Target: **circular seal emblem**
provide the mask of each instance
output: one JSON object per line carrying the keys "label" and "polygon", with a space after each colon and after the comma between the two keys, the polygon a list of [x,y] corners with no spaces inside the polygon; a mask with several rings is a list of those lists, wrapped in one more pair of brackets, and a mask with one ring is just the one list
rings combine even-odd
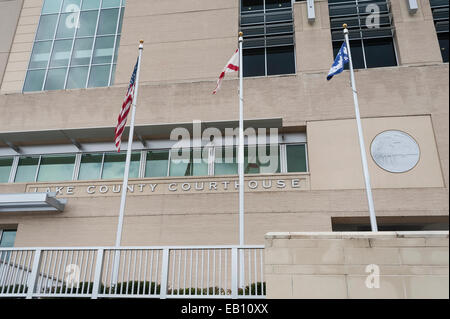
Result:
{"label": "circular seal emblem", "polygon": [[381,133],[375,137],[371,145],[371,154],[373,159],[377,165],[388,172],[397,173],[401,173],[406,172],[414,168],[417,164],[420,157],[420,151],[419,146],[415,140],[408,134],[404,132],[396,130],[390,130]]}

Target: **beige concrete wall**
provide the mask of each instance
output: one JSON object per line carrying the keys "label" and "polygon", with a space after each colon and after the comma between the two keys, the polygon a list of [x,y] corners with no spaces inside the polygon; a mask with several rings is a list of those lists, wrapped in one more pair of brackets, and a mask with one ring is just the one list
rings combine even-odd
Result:
{"label": "beige concrete wall", "polygon": [[429,0],[418,0],[419,8],[415,14],[410,14],[407,5],[407,1],[391,1],[395,30],[395,37],[399,62],[402,65],[413,65],[430,64],[442,62],[442,58],[436,33]]}
{"label": "beige concrete wall", "polygon": [[128,84],[131,70],[138,52],[139,39],[145,40],[145,48],[140,78],[143,83],[150,82],[154,83],[169,82],[197,81],[205,79],[215,79],[222,70],[224,65],[237,47],[237,40],[239,20],[239,0],[210,0],[206,1],[192,0],[173,0],[169,1],[153,0],[129,0],[126,5],[115,84]]}
{"label": "beige concrete wall", "polygon": [[307,72],[328,71],[333,60],[333,53],[331,37],[328,4],[328,0],[316,0],[315,3],[316,18],[314,22],[308,21],[307,12],[307,2],[300,2],[294,3],[294,17],[296,46],[297,72]]}
{"label": "beige concrete wall", "polygon": [[[267,299],[319,299],[323,298],[340,299],[444,299],[449,298],[449,232],[420,232],[340,233],[270,233],[266,235],[265,252],[265,275],[267,286]],[[373,270],[365,269],[369,265],[378,265],[379,287],[368,288],[366,284],[369,275],[374,275]]]}
{"label": "beige concrete wall", "polygon": [[0,0],[0,85],[2,82],[4,73],[7,65],[13,39],[16,33],[16,29],[23,2],[22,0]]}
{"label": "beige concrete wall", "polygon": [[[410,116],[408,117],[393,117],[364,119],[362,123],[372,188],[445,187],[436,146],[432,124],[430,116]],[[308,134],[308,153],[309,157],[312,189],[343,189],[364,188],[364,181],[356,122],[353,118],[349,120],[308,122],[307,130]],[[408,172],[402,173],[391,173],[382,169],[376,164],[371,155],[371,143],[378,134],[391,129],[403,131],[413,137],[420,147],[420,158],[418,164]],[[327,156],[322,152],[327,149]]]}
{"label": "beige concrete wall", "polygon": [[[233,244],[238,243],[238,196],[237,192],[178,192],[141,194],[137,190],[128,197],[124,222],[123,245],[172,245]],[[75,186],[74,195],[68,195],[65,188],[59,197],[68,199],[68,203],[63,213],[3,213],[0,219],[0,225],[18,225],[18,231],[15,245],[19,247],[36,246],[77,246],[114,245],[117,224],[120,193],[99,194],[98,187],[112,183],[108,181],[88,182],[97,187],[97,192],[90,196],[85,196],[87,182],[77,182],[57,183],[59,187]],[[246,244],[264,244],[264,233],[274,231],[332,231],[331,217],[368,217],[366,197],[363,190],[320,191],[287,188],[283,190],[260,191],[247,191],[245,197],[245,222]],[[448,193],[446,189],[424,188],[413,189],[374,189],[374,196],[378,216],[448,216]],[[35,186],[41,191],[49,187],[51,191],[55,191],[55,184],[30,184],[0,184],[0,193],[17,193],[29,191],[33,192]],[[159,183],[158,188],[165,188],[169,182],[207,182],[222,179],[214,177],[202,178],[191,178],[173,178],[133,180],[129,183]],[[305,175],[291,174],[261,177],[251,176],[247,178],[261,180],[305,177]],[[237,180],[237,175],[226,179]],[[120,186],[120,179],[114,183]]]}

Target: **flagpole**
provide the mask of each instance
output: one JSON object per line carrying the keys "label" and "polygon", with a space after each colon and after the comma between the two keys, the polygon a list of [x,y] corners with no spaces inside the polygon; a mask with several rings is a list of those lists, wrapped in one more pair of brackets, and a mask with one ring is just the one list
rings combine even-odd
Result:
{"label": "flagpole", "polygon": [[361,121],[359,107],[358,97],[356,88],[354,72],[352,60],[350,44],[349,37],[349,32],[347,28],[347,24],[343,24],[345,40],[348,50],[349,59],[349,63],[351,82],[357,123],[361,156],[365,181],[366,192],[367,196],[368,203],[370,216],[371,230],[374,232],[378,232],[378,229],[375,211],[372,193],[370,178],[367,159],[366,155],[365,146]]}
{"label": "flagpole", "polygon": [[118,248],[121,244],[122,231],[123,225],[124,214],[126,202],[126,198],[128,185],[129,171],[131,159],[131,155],[134,132],[135,117],[137,100],[138,97],[139,79],[143,46],[144,41],[141,39],[139,47],[139,58],[137,71],[136,76],[136,82],[134,96],[133,95],[132,112],[128,141],[126,158],[124,175],[121,196],[121,201],[119,214],[119,218],[117,230],[115,247]]}
{"label": "flagpole", "polygon": [[239,53],[240,57],[239,72],[239,133],[239,242],[242,247],[245,241],[244,224],[244,192],[245,188],[244,181],[244,126],[243,116],[244,118],[243,109],[243,53],[242,49],[243,45],[243,34],[241,31],[239,34]]}
{"label": "flagpole", "polygon": [[140,40],[139,51],[138,65],[137,69],[136,76],[135,90],[133,95],[132,110],[130,126],[128,141],[126,158],[124,174],[122,187],[121,194],[121,201],[120,205],[119,218],[117,227],[116,240],[115,245],[116,251],[114,261],[114,277],[113,283],[116,284],[117,282],[117,278],[119,265],[119,261],[120,251],[116,249],[121,246],[122,233],[127,191],[128,187],[129,171],[131,159],[132,146],[134,133],[134,129],[136,108],[138,95],[140,71],[144,40]]}
{"label": "flagpole", "polygon": [[[238,153],[239,161],[238,160],[239,166],[238,170],[239,172],[239,243],[242,247],[245,243],[244,211],[244,193],[245,189],[244,174],[244,119],[243,102],[244,104],[243,80],[243,32],[239,32],[239,149]],[[240,251],[240,285],[241,289],[244,285],[244,252],[242,248]]]}

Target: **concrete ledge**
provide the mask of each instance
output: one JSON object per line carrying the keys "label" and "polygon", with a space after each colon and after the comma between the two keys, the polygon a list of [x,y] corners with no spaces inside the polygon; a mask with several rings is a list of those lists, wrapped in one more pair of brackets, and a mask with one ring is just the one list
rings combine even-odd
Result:
{"label": "concrete ledge", "polygon": [[333,239],[342,239],[365,238],[449,238],[449,231],[405,231],[403,232],[334,232],[270,232],[265,235],[266,239]]}

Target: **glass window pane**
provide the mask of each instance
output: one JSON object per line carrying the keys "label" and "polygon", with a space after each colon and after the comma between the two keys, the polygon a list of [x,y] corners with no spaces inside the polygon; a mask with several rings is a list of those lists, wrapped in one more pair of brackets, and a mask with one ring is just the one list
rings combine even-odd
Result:
{"label": "glass window pane", "polygon": [[[124,175],[125,164],[126,158],[126,154],[106,154],[105,157],[102,176],[102,179],[123,179]],[[140,153],[133,153],[131,157],[130,169],[129,172],[129,178],[138,178],[139,176],[140,157]]]}
{"label": "glass window pane", "polygon": [[117,61],[118,55],[120,44],[120,36],[117,36],[116,39],[116,43],[114,57],[114,63],[118,62]]}
{"label": "glass window pane", "polygon": [[181,149],[177,150],[171,150],[171,159],[169,172],[169,176],[191,176],[192,168],[191,158],[192,158],[192,149]]}
{"label": "glass window pane", "polygon": [[94,64],[111,63],[114,52],[114,36],[110,36],[108,37],[100,37],[96,38],[93,61],[92,63]]}
{"label": "glass window pane", "polygon": [[108,9],[106,10],[102,10],[100,14],[99,24],[97,34],[100,35],[115,34],[118,20],[119,9]]}
{"label": "glass window pane", "polygon": [[111,65],[104,65],[100,66],[94,66],[91,68],[91,72],[90,74],[88,87],[101,87],[108,86],[109,82],[109,77],[110,69]]}
{"label": "glass window pane", "polygon": [[258,164],[260,169],[260,173],[265,174],[274,174],[280,172],[280,153],[278,144],[274,144],[272,145],[268,145],[264,147],[258,146]]}
{"label": "glass window pane", "polygon": [[15,178],[15,182],[35,182],[36,172],[39,160],[39,157],[21,157],[18,166]]}
{"label": "glass window pane", "polygon": [[44,15],[46,16],[41,16],[36,36],[36,40],[44,40],[53,39],[54,37],[57,21],[58,15]]}
{"label": "glass window pane", "polygon": [[1,233],[0,243],[0,247],[14,247],[14,244],[16,236],[16,230],[3,230]]}
{"label": "glass window pane", "polygon": [[149,151],[147,154],[147,160],[146,164],[145,177],[163,177],[167,176],[169,154],[169,150],[157,150],[153,151]]}
{"label": "glass window pane", "polygon": [[78,179],[81,180],[95,180],[100,178],[100,174],[101,170],[103,154],[83,154],[82,157],[80,166]]}
{"label": "glass window pane", "polygon": [[247,147],[249,146],[245,146],[244,151],[244,174],[256,174],[260,173],[260,169],[259,164],[257,158],[257,147],[253,146]]}
{"label": "glass window pane", "polygon": [[50,67],[60,67],[67,66],[69,62],[72,46],[73,40],[59,40],[54,42],[54,45],[52,54],[50,62]]}
{"label": "glass window pane", "polygon": [[442,56],[443,60],[444,64],[445,63],[449,62],[449,34],[447,31],[446,33],[442,33],[438,34],[438,38]]}
{"label": "glass window pane", "polygon": [[42,89],[44,79],[45,75],[45,70],[31,70],[33,71],[28,71],[24,85],[23,91],[26,92],[37,91],[41,91]]}
{"label": "glass window pane", "polygon": [[291,0],[265,0],[266,4],[265,5],[266,9],[273,9],[282,8],[291,7]]}
{"label": "glass window pane", "polygon": [[116,69],[116,65],[115,63],[112,67],[111,74],[111,84],[112,86],[115,82],[115,75]]}
{"label": "glass window pane", "polygon": [[208,157],[207,150],[198,148],[199,149],[194,149],[192,152],[192,163],[193,161],[192,170],[192,176],[207,176],[208,174]]}
{"label": "glass window pane", "polygon": [[304,145],[288,145],[286,146],[287,158],[287,171],[290,172],[307,172],[306,157],[306,146]]}
{"label": "glass window pane", "polygon": [[[80,9],[81,0],[64,0],[63,6],[62,8],[62,12],[73,12],[75,8],[78,12]],[[92,0],[88,0],[84,2],[89,2]]]}
{"label": "glass window pane", "polygon": [[68,68],[64,68],[62,69],[50,69],[48,72],[44,90],[59,90],[64,89],[64,85],[67,69]]}
{"label": "glass window pane", "polygon": [[286,47],[275,47],[267,48],[267,75],[291,74],[295,74],[295,65],[294,46],[288,46]]}
{"label": "glass window pane", "polygon": [[78,67],[74,68],[70,68],[67,82],[66,89],[86,88],[87,75],[88,73],[88,67]]}
{"label": "glass window pane", "polygon": [[263,4],[263,0],[242,0],[241,7],[241,11],[244,12],[259,10],[263,10],[264,6]]}
{"label": "glass window pane", "polygon": [[120,11],[119,25],[117,31],[120,35],[122,29],[123,21],[124,13],[125,9],[123,7]]}
{"label": "glass window pane", "polygon": [[92,53],[93,38],[85,38],[81,39],[76,39],[74,44],[72,58],[71,65],[88,65],[90,64],[90,60]]}
{"label": "glass window pane", "polygon": [[100,5],[100,0],[90,0],[88,1],[83,1],[82,8],[82,10],[98,9]]}
{"label": "glass window pane", "polygon": [[79,18],[78,13],[63,13],[65,14],[61,14],[59,22],[57,31],[56,36],[57,39],[66,38],[71,38],[73,37],[78,24]]}
{"label": "glass window pane", "polygon": [[122,1],[119,0],[103,0],[102,4],[102,8],[120,7],[118,6],[120,6],[120,2]]}
{"label": "glass window pane", "polygon": [[77,32],[77,37],[92,36],[95,34],[96,24],[97,24],[98,12],[96,9],[95,11],[93,11],[81,12],[80,17],[79,28]]}
{"label": "glass window pane", "polygon": [[247,49],[243,51],[244,73],[244,77],[259,76],[265,76],[265,49],[261,48],[262,49]]}
{"label": "glass window pane", "polygon": [[51,48],[52,46],[52,41],[46,41],[44,42],[35,42],[33,49],[29,67],[30,69],[39,68],[46,68],[49,60]]}
{"label": "glass window pane", "polygon": [[396,66],[397,64],[394,46],[392,38],[383,38],[381,39],[372,39],[364,40],[365,51],[367,67],[370,68],[381,67]]}
{"label": "glass window pane", "polygon": [[183,154],[181,149],[179,150],[172,151],[171,156],[170,171],[169,176],[204,176],[208,175],[208,167],[207,158],[203,158],[203,149],[198,149],[194,150],[190,149],[185,149]]}
{"label": "glass window pane", "polygon": [[13,161],[13,159],[11,158],[0,158],[0,183],[7,183],[9,180],[9,178]]}
{"label": "glass window pane", "polygon": [[75,156],[73,155],[66,156],[58,155],[53,156],[43,156],[41,160],[37,181],[65,181],[72,180],[73,170],[74,170]]}
{"label": "glass window pane", "polygon": [[44,3],[42,11],[42,14],[46,14],[57,13],[60,11],[62,0],[45,0]]}
{"label": "glass window pane", "polygon": [[[352,58],[354,69],[364,69],[365,67],[362,45],[362,44],[361,40],[352,40],[350,42]],[[333,46],[334,56],[335,58],[342,45],[342,42],[333,42]],[[345,66],[345,70],[349,70],[349,65],[348,62]]]}
{"label": "glass window pane", "polygon": [[215,154],[214,173],[216,175],[234,175],[238,174],[237,151],[236,147],[223,147],[221,148],[216,148]]}
{"label": "glass window pane", "polygon": [[279,149],[278,145],[265,146],[246,146],[244,152],[244,174],[274,173],[278,173],[280,171],[279,158]]}

